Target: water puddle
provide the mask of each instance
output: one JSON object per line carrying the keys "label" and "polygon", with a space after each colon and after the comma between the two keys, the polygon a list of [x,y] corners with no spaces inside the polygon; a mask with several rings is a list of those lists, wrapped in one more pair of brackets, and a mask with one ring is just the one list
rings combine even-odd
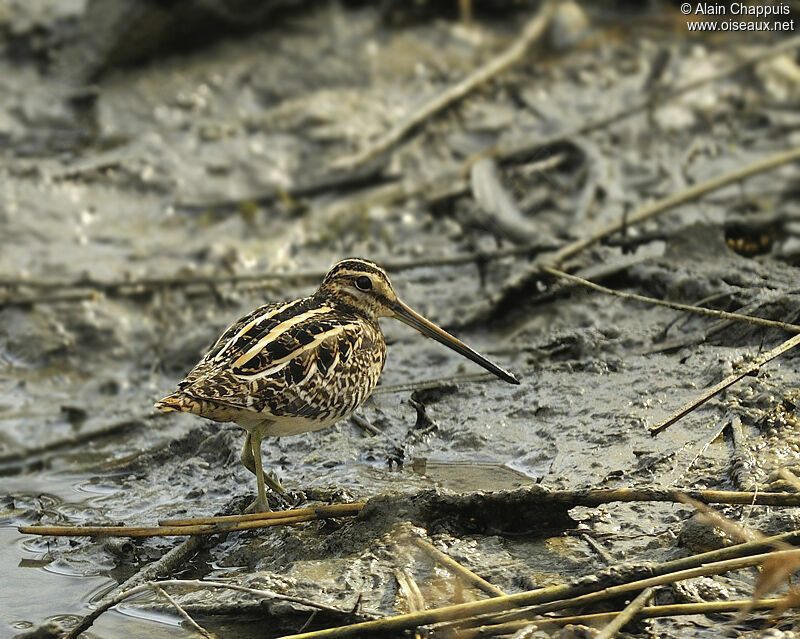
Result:
{"label": "water puddle", "polygon": [[[35,508],[47,512],[55,509],[72,524],[97,520],[103,513],[102,500],[120,489],[93,476],[83,475],[46,474],[3,478],[0,500],[0,565],[4,566],[4,582],[15,586],[0,588],[0,637],[5,639],[46,621],[56,621],[68,628],[90,611],[90,602],[96,601],[117,586],[118,581],[110,576],[116,563],[110,556],[100,560],[104,552],[93,553],[86,560],[64,556],[54,557],[50,540],[18,533],[16,526],[32,521],[26,510]],[[164,624],[175,626],[168,632],[175,637],[191,636],[191,632],[182,630],[178,616],[145,611],[131,606],[123,606],[103,615],[92,628],[91,635],[111,639],[134,636],[143,637],[164,637]],[[54,543],[66,545],[84,543],[61,538]]]}

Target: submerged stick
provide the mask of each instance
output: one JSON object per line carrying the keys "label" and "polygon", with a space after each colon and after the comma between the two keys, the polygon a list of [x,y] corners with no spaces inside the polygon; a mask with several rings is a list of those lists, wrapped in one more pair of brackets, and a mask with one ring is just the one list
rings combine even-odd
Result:
{"label": "submerged stick", "polygon": [[455,575],[492,596],[504,596],[506,593],[459,563],[443,552],[439,550],[427,541],[417,537],[412,541],[436,561],[442,565]]}
{"label": "submerged stick", "polygon": [[[281,639],[328,639],[346,637],[359,637],[370,633],[403,631],[427,624],[465,618],[480,614],[505,611],[522,606],[550,603],[555,607],[546,606],[549,610],[561,608],[561,600],[570,598],[570,604],[575,606],[610,598],[649,587],[697,577],[722,573],[762,564],[766,559],[791,561],[800,558],[800,550],[775,552],[719,562],[684,571],[659,576],[601,589],[596,585],[585,584],[556,586],[510,595],[385,618],[380,620],[364,622],[317,631],[285,636]],[[537,606],[537,614],[544,611]]]}
{"label": "submerged stick", "polygon": [[177,601],[158,584],[151,584],[151,588],[160,596],[167,600],[196,632],[207,639],[217,639],[215,635],[199,625]]}
{"label": "submerged stick", "polygon": [[655,436],[706,402],[720,392],[744,377],[758,370],[766,363],[788,351],[800,344],[800,333],[787,340],[775,348],[757,357],[749,364],[738,371],[730,375],[686,404],[673,414],[651,429],[650,434]]}
{"label": "submerged stick", "polygon": [[[256,589],[229,583],[213,581],[173,579],[175,580],[149,581],[126,589],[113,596],[105,598],[97,607],[84,617],[65,635],[63,639],[76,639],[85,631],[93,625],[94,621],[107,611],[125,600],[157,587],[161,589],[174,586],[204,587],[231,590],[248,593],[258,597],[290,602],[320,610],[344,614],[348,612],[325,604],[322,604],[303,598],[286,595],[267,590]],[[369,615],[361,614],[362,618]]]}

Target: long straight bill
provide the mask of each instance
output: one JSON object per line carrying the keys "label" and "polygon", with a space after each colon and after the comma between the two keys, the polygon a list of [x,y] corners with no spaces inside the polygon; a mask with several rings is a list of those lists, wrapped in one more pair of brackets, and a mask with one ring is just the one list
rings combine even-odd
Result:
{"label": "long straight bill", "polygon": [[490,361],[459,340],[414,311],[402,302],[398,300],[394,306],[395,318],[405,323],[425,335],[434,339],[481,366],[505,381],[514,384],[520,384],[515,376]]}

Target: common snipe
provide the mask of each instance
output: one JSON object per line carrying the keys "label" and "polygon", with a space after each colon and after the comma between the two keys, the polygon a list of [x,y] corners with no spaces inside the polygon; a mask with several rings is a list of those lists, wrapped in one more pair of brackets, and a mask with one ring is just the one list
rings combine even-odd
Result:
{"label": "common snipe", "polygon": [[[291,435],[324,428],[351,414],[371,393],[377,382],[385,362],[386,346],[377,321],[379,317],[394,317],[470,359],[509,383],[519,384],[514,376],[486,359],[459,340],[427,320],[399,300],[384,270],[370,261],[352,258],[339,262],[330,269],[319,288],[312,296],[293,301],[262,306],[233,324],[178,386],[179,390],[155,404],[159,410],[189,412],[220,422],[232,421],[248,431],[240,458],[244,466],[257,476],[258,498],[247,510],[268,511],[261,457],[261,441],[264,436]],[[284,492],[278,481],[266,475],[266,481],[275,491]]]}

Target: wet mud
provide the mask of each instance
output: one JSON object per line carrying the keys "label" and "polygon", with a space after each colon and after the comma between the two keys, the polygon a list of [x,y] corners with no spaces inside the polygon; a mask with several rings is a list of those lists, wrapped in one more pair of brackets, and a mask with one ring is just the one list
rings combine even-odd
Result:
{"label": "wet mud", "polygon": [[[167,577],[226,581],[309,600],[338,609],[319,612],[292,601],[258,601],[241,592],[201,590],[175,596],[188,611],[219,637],[271,636],[409,611],[396,571],[412,574],[428,608],[486,596],[465,586],[408,540],[420,536],[509,594],[691,554],[730,544],[729,536],[698,519],[686,504],[636,503],[541,511],[491,501],[491,492],[524,489],[647,488],[793,491],[778,470],[800,468],[799,363],[793,350],[738,382],[655,438],[647,429],[790,334],[783,330],[681,313],[563,285],[538,270],[537,256],[619,220],[638,206],[800,143],[800,67],[795,50],[666,100],[668,87],[706,76],[739,55],[778,43],[773,37],[690,37],[671,3],[588,7],[559,21],[521,62],[420,127],[390,154],[349,173],[333,166],[509,45],[538,3],[499,3],[496,11],[475,10],[472,27],[434,3],[278,3],[264,16],[248,2],[180,2],[194,17],[199,42],[170,46],[181,16],[169,12],[150,37],[129,45],[132,2],[113,2],[114,19],[100,19],[97,2],[10,2],[0,12],[0,564],[0,637],[11,637],[51,621],[68,630],[97,602],[181,542],[173,538],[107,540],[20,535],[15,527],[34,523],[154,525],[159,519],[241,511],[253,497],[256,482],[240,462],[242,430],[183,414],[155,414],[152,403],[170,391],[230,323],[259,304],[307,295],[336,260],[354,254],[386,264],[397,292],[408,304],[521,377],[520,386],[507,385],[396,321],[382,320],[389,356],[379,387],[356,415],[324,430],[263,442],[264,461],[289,491],[273,507],[367,501],[360,516],[211,537]],[[800,311],[797,281],[800,166],[795,162],[713,192],[588,248],[563,266],[613,289],[798,324]],[[102,615],[89,632],[102,639],[193,635],[172,608],[148,594]],[[722,618],[738,636],[793,636],[800,626],[791,612],[778,617],[773,635],[762,634],[768,612],[741,619],[698,615],[637,622],[626,636],[717,637]],[[748,599],[758,574],[746,570],[660,588],[655,603]],[[751,529],[774,535],[799,528],[797,508],[721,505],[720,512]],[[547,139],[532,156],[469,170],[499,147]],[[581,127],[649,96],[651,106],[605,126]],[[443,188],[413,189],[437,176],[448,176]],[[458,494],[485,492],[466,510]]]}

